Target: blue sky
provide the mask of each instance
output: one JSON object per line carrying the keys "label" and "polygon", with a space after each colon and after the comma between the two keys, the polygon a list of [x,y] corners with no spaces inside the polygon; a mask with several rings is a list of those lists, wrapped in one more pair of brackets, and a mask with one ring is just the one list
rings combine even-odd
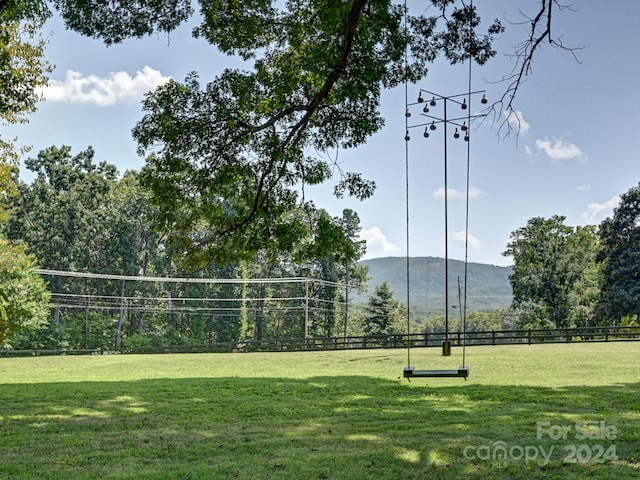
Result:
{"label": "blue sky", "polygon": [[[521,118],[521,133],[504,138],[497,131],[504,118],[488,118],[472,132],[470,174],[469,261],[507,266],[511,260],[502,256],[511,233],[535,216],[566,215],[568,225],[599,224],[617,205],[618,197],[640,181],[640,94],[637,90],[640,66],[635,35],[640,5],[636,0],[607,1],[573,0],[571,6],[555,18],[555,36],[561,35],[565,45],[578,48],[575,59],[569,52],[545,46],[534,59],[533,72],[522,86],[514,105]],[[110,47],[65,30],[56,18],[45,26],[50,38],[46,56],[56,66],[49,90],[29,124],[7,127],[4,134],[18,136],[20,144],[33,146],[32,154],[51,145],[70,145],[76,153],[92,144],[98,158],[117,165],[121,171],[141,168],[145,161],[136,154],[130,131],[142,115],[140,105],[142,94],[170,77],[181,80],[191,71],[199,71],[203,84],[224,68],[240,66],[240,60],[224,57],[204,41],[191,38],[189,25],[169,35],[155,36]],[[405,110],[404,87],[384,93],[382,107],[387,126],[362,147],[337,153],[342,169],[361,172],[378,183],[376,196],[363,202],[331,197],[332,185],[305,189],[306,196],[337,216],[345,207],[358,211],[368,247],[367,258],[406,254],[405,167]],[[444,256],[443,140],[441,128],[425,140],[420,129],[412,130],[409,145],[409,255],[414,256]],[[465,231],[466,143],[448,140],[448,244],[450,258],[463,259]],[[507,24],[507,31],[496,44],[499,55],[482,68],[473,66],[472,89],[485,91],[490,101],[501,96],[506,86],[498,81],[510,72],[514,62],[506,54],[526,36],[526,25]],[[453,67],[437,62],[424,82],[409,86],[409,101],[414,102],[421,88],[447,96],[466,92],[468,83],[467,66]],[[477,3],[484,18],[523,21],[520,11],[532,13],[538,3],[533,0],[497,0]],[[410,9],[422,8],[423,2],[409,1]],[[418,110],[410,120],[419,121]]]}

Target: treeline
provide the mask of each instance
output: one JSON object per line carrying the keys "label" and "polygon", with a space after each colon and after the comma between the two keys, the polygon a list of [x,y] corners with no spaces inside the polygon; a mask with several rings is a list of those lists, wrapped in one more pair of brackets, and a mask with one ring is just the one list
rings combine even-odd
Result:
{"label": "treeline", "polygon": [[[116,280],[47,276],[48,290],[53,293],[50,315],[16,330],[7,343],[13,348],[114,348],[115,332],[122,345],[161,344],[270,338],[276,336],[299,336],[334,335],[343,324],[345,291],[341,284],[363,282],[367,270],[357,264],[366,246],[356,238],[360,228],[357,213],[346,209],[340,218],[332,217],[324,210],[307,208],[289,213],[300,216],[299,225],[304,225],[304,241],[277,255],[264,251],[246,260],[222,264],[181,258],[178,251],[154,227],[153,220],[160,217],[149,201],[147,192],[140,182],[140,172],[128,171],[121,176],[116,167],[106,162],[95,163],[92,147],[74,155],[69,147],[50,147],[24,163],[34,177],[30,183],[20,182],[18,194],[3,198],[3,205],[8,217],[2,225],[2,233],[12,247],[25,249],[41,268],[51,270],[152,277],[183,277],[229,279],[304,277],[322,280],[310,286],[310,293],[299,284],[188,284],[136,282],[125,285]],[[121,319],[119,300],[120,296],[130,298],[148,298],[148,305],[125,305],[126,317]],[[323,307],[311,309],[305,326],[300,304],[307,294]],[[273,306],[276,298],[298,298],[297,305]],[[210,299],[206,309],[190,300],[190,309],[185,308],[185,299]],[[243,299],[256,299],[249,309],[242,310]],[[199,234],[207,235],[206,227]],[[163,299],[161,309],[157,299]],[[7,334],[0,341],[7,341]]]}
{"label": "treeline", "polygon": [[[321,209],[306,207],[288,214],[300,216],[293,238],[304,238],[283,250],[262,250],[248,258],[223,264],[210,262],[200,256],[191,257],[161,234],[154,221],[161,217],[141,180],[145,172],[120,172],[108,162],[94,163],[94,152],[91,148],[74,155],[69,147],[50,147],[24,163],[33,176],[31,183],[19,182],[17,191],[4,190],[1,206],[0,274],[0,345],[22,349],[99,348],[251,340],[281,337],[325,337],[346,334],[389,334],[407,332],[407,317],[411,332],[441,332],[444,327],[444,313],[434,315],[412,306],[411,310],[396,300],[388,283],[375,286],[364,305],[347,306],[356,292],[344,286],[364,283],[368,270],[358,262],[366,248],[358,238],[360,220],[355,212],[346,209],[341,217],[333,217]],[[520,328],[572,327],[637,324],[640,307],[640,186],[624,194],[614,214],[599,226],[567,227],[564,217],[532,218],[525,226],[513,232],[504,254],[513,258],[513,302],[510,309],[466,312],[466,331]],[[123,282],[116,279],[77,278],[53,275],[42,277],[33,273],[36,265],[43,269],[131,276],[242,279],[304,277],[318,280],[311,283],[217,283]],[[449,313],[450,331],[462,330],[462,304]],[[207,236],[207,225],[197,227],[198,235]]]}
{"label": "treeline", "polygon": [[565,225],[566,218],[562,216],[547,218],[538,217],[530,219],[527,225],[513,232],[504,254],[513,258],[514,263],[513,272],[510,276],[514,297],[512,308],[518,317],[518,326],[528,328],[638,325],[640,310],[640,185],[621,195],[621,200],[612,217],[606,219],[597,227],[592,225],[577,227]]}

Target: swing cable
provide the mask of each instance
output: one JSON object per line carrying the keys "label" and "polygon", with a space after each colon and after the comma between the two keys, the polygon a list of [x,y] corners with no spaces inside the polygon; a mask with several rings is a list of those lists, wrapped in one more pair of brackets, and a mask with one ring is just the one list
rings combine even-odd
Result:
{"label": "swing cable", "polygon": [[[466,177],[466,197],[465,220],[465,246],[464,269],[464,294],[462,310],[463,311],[462,320],[462,328],[463,332],[462,343],[462,349],[463,353],[462,358],[462,365],[466,365],[467,321],[467,293],[468,271],[469,224],[470,169],[470,163],[471,153],[470,151],[471,141],[470,136],[467,142]],[[471,52],[472,32],[472,26],[470,21],[469,26],[469,40],[468,77],[468,92],[467,104],[471,106],[472,68],[472,56]],[[467,109],[467,125],[471,126],[471,109]],[[470,7],[473,11],[473,0],[470,1]]]}
{"label": "swing cable", "polygon": [[[409,289],[410,285],[410,259],[409,234],[410,230],[409,211],[409,142],[408,138],[409,122],[408,118],[405,114],[405,129],[407,133],[405,137],[405,199],[406,221],[406,296],[407,307],[406,310],[407,334],[407,365],[411,365],[410,346],[410,293]],[[408,105],[408,54],[407,5],[407,0],[404,0],[404,24],[405,44],[404,59],[405,73],[404,86],[405,110]]]}

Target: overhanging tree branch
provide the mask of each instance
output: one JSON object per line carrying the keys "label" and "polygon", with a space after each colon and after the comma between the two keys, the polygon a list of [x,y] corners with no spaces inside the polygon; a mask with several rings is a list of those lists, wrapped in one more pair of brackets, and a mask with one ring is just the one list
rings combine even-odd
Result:
{"label": "overhanging tree branch", "polygon": [[343,76],[346,71],[349,61],[349,56],[353,47],[354,39],[360,18],[364,9],[367,4],[367,0],[355,0],[353,4],[345,26],[345,32],[342,44],[340,55],[337,62],[325,81],[323,86],[307,106],[305,114],[296,125],[294,125],[285,141],[283,143],[284,146],[288,145],[299,133],[303,129],[307,126],[311,118],[323,101],[327,98],[336,82]]}
{"label": "overhanging tree branch", "polygon": [[[498,21],[490,26],[485,36],[475,32],[481,21],[475,9],[463,2],[461,6],[447,1],[452,16],[418,17],[410,25],[410,34],[403,26],[404,8],[384,0],[291,2],[280,12],[268,1],[249,4],[212,0],[203,11],[204,21],[198,32],[223,51],[247,59],[256,58],[253,71],[227,69],[202,90],[193,75],[188,77],[184,86],[176,83],[150,94],[145,101],[145,116],[133,131],[141,152],[157,144],[163,152],[147,163],[157,175],[145,177],[160,202],[167,201],[160,220],[165,227],[174,229],[178,244],[225,261],[254,243],[256,248],[284,248],[306,228],[288,213],[309,203],[299,196],[299,186],[309,181],[315,185],[330,179],[333,173],[325,161],[309,155],[308,151],[324,152],[337,148],[353,148],[363,144],[385,124],[379,110],[381,89],[396,86],[409,78],[414,82],[427,75],[426,65],[441,54],[454,64],[471,55],[480,64],[497,53],[491,48],[492,38],[503,30]],[[346,192],[361,199],[371,196],[376,185],[358,174],[340,172],[342,179],[335,190],[337,197]],[[411,44],[411,65],[404,65],[406,45]],[[458,29],[472,24],[472,35],[459,35]]]}
{"label": "overhanging tree branch", "polygon": [[368,0],[357,0],[353,3],[345,24],[344,34],[338,59],[326,79],[322,87],[305,107],[293,105],[278,113],[262,124],[257,126],[250,126],[242,121],[242,125],[250,131],[255,132],[273,127],[280,120],[297,111],[305,111],[304,115],[291,127],[288,134],[279,147],[280,155],[271,156],[259,179],[250,211],[238,222],[230,226],[220,234],[223,240],[217,251],[222,251],[236,232],[245,228],[254,221],[259,211],[267,205],[271,195],[285,174],[281,173],[270,181],[269,179],[280,162],[287,163],[286,151],[290,144],[296,145],[300,135],[307,126],[313,116],[321,106],[323,101],[329,96],[334,86],[345,73],[349,63],[349,57],[352,50],[359,21]]}
{"label": "overhanging tree branch", "polygon": [[515,59],[515,64],[512,73],[502,78],[499,82],[507,82],[507,87],[501,97],[492,107],[495,114],[494,118],[501,117],[499,133],[507,137],[516,126],[516,134],[520,129],[520,120],[516,113],[514,104],[517,93],[526,79],[532,72],[533,61],[538,50],[545,44],[568,52],[579,62],[576,52],[583,47],[568,47],[563,44],[561,35],[555,38],[552,34],[553,19],[555,14],[564,10],[574,10],[573,6],[563,4],[558,0],[541,0],[535,16],[530,17],[520,10],[521,15],[526,18],[525,22],[520,22],[520,24],[530,23],[530,29],[528,38],[514,47],[514,53],[508,56]]}

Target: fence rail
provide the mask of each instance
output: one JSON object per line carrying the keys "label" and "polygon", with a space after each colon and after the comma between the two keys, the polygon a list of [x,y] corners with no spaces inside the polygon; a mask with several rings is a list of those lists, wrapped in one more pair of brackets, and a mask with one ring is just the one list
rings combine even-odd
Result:
{"label": "fence rail", "polygon": [[[335,350],[381,348],[432,347],[440,346],[445,338],[444,332],[431,333],[334,337],[269,339],[232,342],[188,344],[131,348],[123,348],[117,351],[113,350],[86,349],[68,350],[0,350],[0,357],[54,355],[122,354],[145,353],[267,352]],[[449,333],[449,339],[455,345],[484,346],[507,345],[527,345],[545,343],[567,343],[629,341],[640,341],[640,326],[611,326],[607,327],[581,327],[554,329],[497,330],[468,332],[464,336],[461,332]]]}

